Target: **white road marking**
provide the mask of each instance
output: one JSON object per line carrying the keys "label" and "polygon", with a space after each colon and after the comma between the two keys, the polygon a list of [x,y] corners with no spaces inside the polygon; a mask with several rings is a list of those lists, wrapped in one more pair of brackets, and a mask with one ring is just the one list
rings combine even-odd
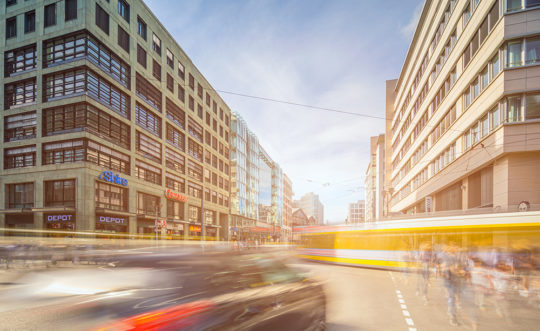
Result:
{"label": "white road marking", "polygon": [[414,322],[413,322],[412,318],[407,318],[405,319],[407,324],[410,326],[414,326]]}
{"label": "white road marking", "polygon": [[398,294],[397,297],[401,299],[404,297],[400,294]]}
{"label": "white road marking", "polygon": [[415,328],[409,328],[409,331],[417,331],[417,329]]}
{"label": "white road marking", "polygon": [[397,295],[398,294],[401,294],[400,290],[396,290]]}
{"label": "white road marking", "polygon": [[405,304],[401,304],[401,308],[403,309],[407,309],[407,306]]}
{"label": "white road marking", "polygon": [[399,303],[402,304],[406,303],[405,302],[403,299],[399,299]]}
{"label": "white road marking", "polygon": [[410,313],[406,310],[402,310],[403,315],[407,317],[410,317]]}

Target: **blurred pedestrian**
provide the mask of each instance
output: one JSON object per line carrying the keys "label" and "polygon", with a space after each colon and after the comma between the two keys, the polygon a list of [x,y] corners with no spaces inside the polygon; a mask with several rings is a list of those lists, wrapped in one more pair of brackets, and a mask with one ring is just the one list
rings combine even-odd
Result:
{"label": "blurred pedestrian", "polygon": [[428,301],[427,294],[429,282],[430,274],[430,269],[432,266],[434,261],[434,257],[432,247],[430,243],[423,243],[420,247],[417,260],[419,265],[419,269],[416,296],[422,296],[425,306]]}

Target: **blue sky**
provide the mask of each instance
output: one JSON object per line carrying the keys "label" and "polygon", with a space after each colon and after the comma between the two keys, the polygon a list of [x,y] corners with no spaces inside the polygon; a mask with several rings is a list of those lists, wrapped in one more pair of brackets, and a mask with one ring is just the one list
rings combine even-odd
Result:
{"label": "blue sky", "polygon": [[[383,1],[344,0],[328,1],[309,0],[295,1],[210,1],[144,0],[149,7],[168,30],[215,89],[376,116],[384,116],[385,98],[385,80],[398,78],[423,4],[421,0]],[[332,223],[344,222],[348,203],[364,198],[364,177],[369,158],[369,137],[384,132],[384,120],[335,113],[226,94],[220,94],[231,109],[240,113],[266,150],[292,180],[295,199],[310,191],[317,193],[325,207],[325,218]]]}

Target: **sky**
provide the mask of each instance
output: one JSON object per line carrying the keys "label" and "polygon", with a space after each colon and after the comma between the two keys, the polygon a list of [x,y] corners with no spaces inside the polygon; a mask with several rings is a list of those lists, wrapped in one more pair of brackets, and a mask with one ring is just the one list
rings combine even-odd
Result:
{"label": "sky", "polygon": [[353,0],[320,1],[316,0],[280,1],[264,0],[250,1],[216,0],[210,1],[144,0],[149,7],[213,87],[217,90],[360,114],[352,115],[299,106],[225,93],[219,93],[230,108],[241,115],[266,151],[293,181],[294,200],[309,192],[317,193],[325,209],[325,219],[330,223],[343,223],[347,215],[348,204],[365,198],[365,172],[369,161],[369,137],[383,133],[385,120],[363,116],[385,117],[385,81],[398,78],[423,5],[421,0],[389,0],[375,1]]}

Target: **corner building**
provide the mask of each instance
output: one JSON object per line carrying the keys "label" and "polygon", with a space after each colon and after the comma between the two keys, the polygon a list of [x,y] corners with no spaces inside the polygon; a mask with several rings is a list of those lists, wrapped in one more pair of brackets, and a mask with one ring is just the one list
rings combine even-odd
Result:
{"label": "corner building", "polygon": [[465,0],[433,1],[427,0],[394,91],[395,100],[391,131],[386,133],[392,140],[392,191],[391,212],[420,213],[428,211],[472,211],[480,208],[484,211],[517,211],[520,204],[534,210],[540,208],[540,92],[540,2],[524,0]]}
{"label": "corner building", "polygon": [[229,222],[229,134],[230,110],[163,26],[141,0],[87,0],[36,1],[8,0],[0,4],[0,44],[4,65],[1,70],[2,80],[0,95],[4,95],[0,123],[2,133],[0,183],[0,227],[78,231],[115,232],[134,234],[153,233],[156,220],[167,221],[162,231],[180,238],[201,237],[201,219],[205,222],[204,234],[210,238],[226,239]]}

